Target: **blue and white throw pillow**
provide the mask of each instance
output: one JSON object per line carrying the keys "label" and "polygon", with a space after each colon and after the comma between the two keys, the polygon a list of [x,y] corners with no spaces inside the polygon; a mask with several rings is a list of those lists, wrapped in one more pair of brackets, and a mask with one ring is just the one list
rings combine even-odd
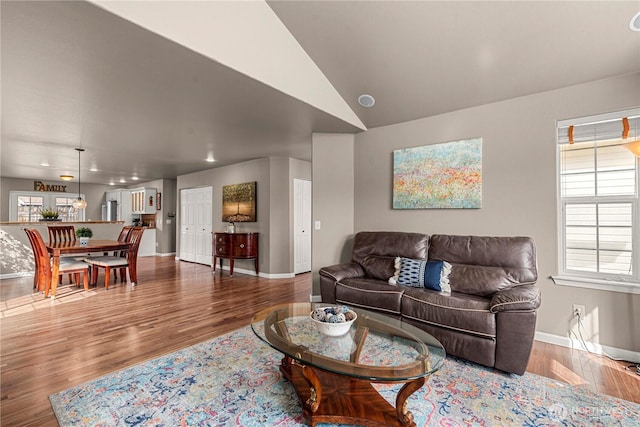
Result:
{"label": "blue and white throw pillow", "polygon": [[451,264],[445,261],[431,261],[419,260],[397,257],[395,261],[396,272],[389,280],[389,284],[416,287],[423,287],[438,291],[447,292],[451,292],[451,290],[448,278],[452,268]]}

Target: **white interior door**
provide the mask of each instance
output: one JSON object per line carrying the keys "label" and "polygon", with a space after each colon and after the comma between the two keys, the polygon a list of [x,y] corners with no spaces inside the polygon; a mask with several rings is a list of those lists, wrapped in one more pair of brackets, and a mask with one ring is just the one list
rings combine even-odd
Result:
{"label": "white interior door", "polygon": [[294,274],[297,274],[311,271],[311,193],[312,189],[311,182],[306,180],[294,179]]}
{"label": "white interior door", "polygon": [[182,189],[180,200],[181,218],[180,259],[186,261],[201,263],[210,265],[211,261],[212,199],[212,187],[205,187],[190,189]]}
{"label": "white interior door", "polygon": [[181,212],[180,219],[180,260],[195,262],[195,241],[196,219],[195,210],[196,206],[194,202],[194,194],[192,189],[184,189],[180,191],[180,208]]}
{"label": "white interior door", "polygon": [[211,265],[212,259],[212,208],[212,187],[200,188],[196,195],[196,212],[197,220],[195,252],[195,262],[203,264]]}

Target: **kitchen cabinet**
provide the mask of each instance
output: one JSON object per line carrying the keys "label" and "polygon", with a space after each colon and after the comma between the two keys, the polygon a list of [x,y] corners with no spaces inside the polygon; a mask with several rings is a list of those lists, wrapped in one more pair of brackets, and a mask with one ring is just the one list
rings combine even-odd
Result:
{"label": "kitchen cabinet", "polygon": [[105,198],[107,202],[116,201],[119,205],[121,202],[121,191],[119,190],[112,190],[114,191],[109,191],[105,193]]}
{"label": "kitchen cabinet", "polygon": [[157,190],[154,188],[137,188],[135,189],[131,189],[131,212],[135,214],[147,214],[156,213],[156,196]]}
{"label": "kitchen cabinet", "polygon": [[215,232],[213,238],[213,261],[212,265],[214,273],[216,268],[216,258],[220,258],[220,267],[222,270],[222,259],[227,257],[230,261],[230,275],[233,275],[234,263],[234,259],[255,259],[255,266],[256,276],[259,276],[258,261],[258,237],[259,233],[233,233]]}
{"label": "kitchen cabinet", "polygon": [[131,191],[127,189],[118,189],[105,192],[106,210],[104,214],[103,220],[112,221],[123,221],[127,224],[131,224],[132,220],[131,201]]}

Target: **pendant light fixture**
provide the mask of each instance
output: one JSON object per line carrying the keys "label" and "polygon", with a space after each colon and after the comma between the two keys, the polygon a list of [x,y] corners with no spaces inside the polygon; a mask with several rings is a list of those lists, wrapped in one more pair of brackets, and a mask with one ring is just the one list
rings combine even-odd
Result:
{"label": "pendant light fixture", "polygon": [[81,198],[81,189],[80,162],[81,152],[86,151],[82,148],[75,148],[76,151],[78,151],[78,196],[76,200],[72,203],[72,206],[76,209],[82,209],[86,208],[87,204],[87,202]]}

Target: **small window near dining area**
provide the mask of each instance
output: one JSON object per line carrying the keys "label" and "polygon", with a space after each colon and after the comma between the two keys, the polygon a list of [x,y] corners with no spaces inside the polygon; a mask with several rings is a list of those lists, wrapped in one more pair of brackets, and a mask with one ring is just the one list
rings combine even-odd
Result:
{"label": "small window near dining area", "polygon": [[9,221],[22,222],[35,222],[43,220],[42,211],[58,211],[58,221],[68,222],[84,221],[84,211],[81,209],[76,209],[71,205],[77,196],[64,193],[29,192],[11,191],[9,203],[10,208],[9,215]]}
{"label": "small window near dining area", "polygon": [[41,196],[17,195],[17,222],[26,222],[37,221],[42,217],[40,213],[44,206],[44,198]]}
{"label": "small window near dining area", "polygon": [[55,208],[59,212],[61,221],[65,221],[72,222],[79,221],[79,210],[73,207],[72,204],[76,198],[64,196],[66,197],[55,197]]}

